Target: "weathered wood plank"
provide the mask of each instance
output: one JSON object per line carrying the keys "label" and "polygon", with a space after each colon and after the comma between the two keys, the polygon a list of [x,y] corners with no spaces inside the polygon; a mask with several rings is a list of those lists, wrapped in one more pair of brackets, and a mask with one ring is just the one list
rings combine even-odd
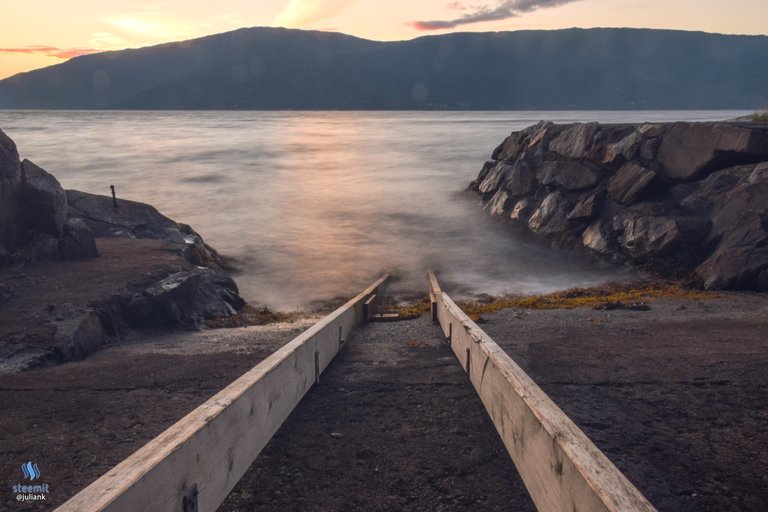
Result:
{"label": "weathered wood plank", "polygon": [[434,274],[430,273],[431,292],[437,298],[438,320],[443,331],[450,339],[452,349],[467,373],[515,464],[538,510],[543,512],[652,511],[656,510],[636,488],[520,367],[441,290]]}
{"label": "weathered wood plank", "polygon": [[316,366],[321,373],[340,349],[341,343],[363,319],[363,302],[388,279],[384,275],[360,294],[277,351],[94,482],[56,510],[63,512],[104,511],[115,512],[154,511],[180,512],[184,491],[196,485],[198,492],[198,511],[215,511],[297,404],[316,380]]}

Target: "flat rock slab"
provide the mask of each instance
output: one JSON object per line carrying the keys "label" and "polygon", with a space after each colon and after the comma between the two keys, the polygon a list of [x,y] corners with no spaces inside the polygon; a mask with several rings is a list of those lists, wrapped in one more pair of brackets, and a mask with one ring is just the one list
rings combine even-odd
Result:
{"label": "flat rock slab", "polygon": [[219,510],[304,511],[402,510],[406,511],[445,510],[522,511],[535,510],[510,458],[480,402],[438,328],[426,316],[416,320],[366,326],[358,331],[277,433]]}
{"label": "flat rock slab", "polygon": [[483,329],[503,347],[659,510],[764,512],[768,497],[765,470],[768,465],[768,337],[768,296],[762,294],[725,294],[720,298],[700,302],[665,299],[651,303],[651,311],[597,311],[590,309],[535,311],[504,311],[484,316]]}

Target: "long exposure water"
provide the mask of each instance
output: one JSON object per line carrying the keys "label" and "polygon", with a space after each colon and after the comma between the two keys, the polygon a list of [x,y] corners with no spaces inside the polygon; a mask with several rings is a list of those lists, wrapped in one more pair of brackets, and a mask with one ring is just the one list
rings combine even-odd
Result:
{"label": "long exposure water", "polygon": [[0,128],[17,142],[22,158],[28,158],[55,175],[65,188],[107,195],[114,184],[119,197],[150,203],[172,219],[189,224],[222,253],[234,258],[241,271],[236,278],[246,299],[281,309],[301,308],[314,301],[353,294],[385,270],[397,276],[399,289],[425,290],[424,271],[435,268],[456,293],[533,293],[593,284],[617,277],[619,270],[586,266],[545,247],[520,240],[503,223],[481,211],[478,196],[462,192],[505,136],[540,120],[622,122],[728,119],[746,113],[733,111],[613,112],[226,112],[0,111]]}

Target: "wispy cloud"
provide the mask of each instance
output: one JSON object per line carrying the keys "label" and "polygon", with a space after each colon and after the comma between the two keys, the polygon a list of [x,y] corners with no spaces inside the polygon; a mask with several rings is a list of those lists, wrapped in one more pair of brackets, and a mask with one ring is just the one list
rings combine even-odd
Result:
{"label": "wispy cloud", "polygon": [[317,21],[328,18],[337,14],[342,11],[355,1],[353,0],[290,0],[287,6],[277,17],[274,21],[274,25],[289,27],[300,27],[305,26]]}
{"label": "wispy cloud", "polygon": [[486,5],[469,7],[460,2],[452,2],[447,5],[451,10],[472,11],[457,18],[445,20],[426,20],[410,22],[409,25],[419,30],[434,30],[451,29],[461,25],[491,21],[498,21],[520,16],[521,14],[542,8],[553,7],[573,2],[579,0],[507,0],[498,2],[494,5]]}
{"label": "wispy cloud", "polygon": [[63,59],[68,59],[83,55],[99,52],[100,50],[84,48],[61,48],[49,46],[25,46],[27,47],[15,48],[0,48],[0,53],[36,54]]}

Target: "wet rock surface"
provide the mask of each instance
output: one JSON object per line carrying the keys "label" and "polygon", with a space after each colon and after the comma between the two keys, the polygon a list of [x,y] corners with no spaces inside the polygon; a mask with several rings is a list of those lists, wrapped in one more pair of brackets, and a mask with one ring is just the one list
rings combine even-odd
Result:
{"label": "wet rock surface", "polygon": [[768,291],[768,123],[688,123],[621,125],[576,124],[558,125],[543,122],[514,133],[498,146],[470,188],[481,194],[491,215],[508,219],[557,246],[615,262],[631,264],[666,277],[689,280],[708,289],[738,289]]}

